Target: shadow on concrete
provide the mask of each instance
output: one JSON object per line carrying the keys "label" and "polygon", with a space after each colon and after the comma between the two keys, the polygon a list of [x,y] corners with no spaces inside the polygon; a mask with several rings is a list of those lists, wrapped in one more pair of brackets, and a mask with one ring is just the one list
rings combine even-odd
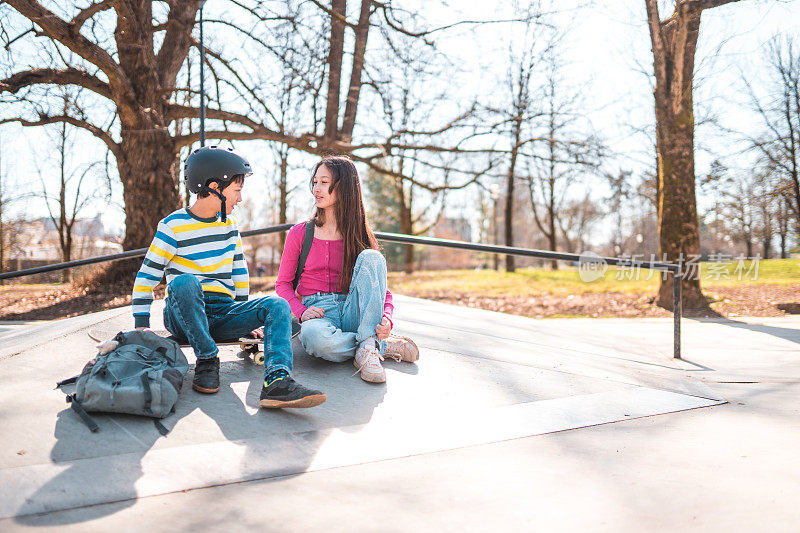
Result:
{"label": "shadow on concrete", "polygon": [[[361,424],[369,421],[376,406],[382,402],[386,391],[385,384],[375,386],[365,383],[346,410],[335,410],[333,416],[320,408],[275,410],[260,409],[258,404],[263,378],[263,368],[246,359],[241,361],[223,361],[220,368],[221,388],[215,395],[199,394],[192,389],[193,365],[185,378],[175,412],[161,421],[171,432],[165,437],[160,436],[149,418],[129,415],[93,414],[100,427],[99,433],[91,433],[68,407],[59,413],[55,428],[56,442],[49,455],[53,464],[70,463],[68,467],[41,485],[17,511],[14,520],[20,524],[37,527],[66,525],[87,522],[116,513],[134,505],[140,496],[136,484],[145,474],[141,461],[157,443],[160,450],[176,446],[232,441],[248,448],[241,456],[241,471],[246,471],[247,463],[258,459],[259,465],[267,461],[279,465],[285,457],[287,472],[267,471],[261,479],[304,472],[330,432],[310,430],[337,426],[344,422]],[[313,359],[303,353],[301,362],[295,355],[296,368],[295,375],[301,383],[327,391],[352,389],[352,364],[335,364]],[[278,436],[276,450],[266,450],[271,457],[264,458],[264,446],[254,450],[259,436]],[[287,453],[285,445],[296,444],[289,434],[303,432],[301,453]],[[213,470],[216,465],[200,462],[191,468]],[[323,377],[323,381],[306,379],[310,373]],[[195,428],[184,427],[190,415]],[[241,481],[226,479],[217,484],[222,485]],[[196,417],[198,410],[208,417]],[[231,458],[219,457],[221,463]],[[68,512],[79,507],[82,512]],[[222,436],[216,434],[215,424]]]}
{"label": "shadow on concrete", "polygon": [[800,330],[793,328],[789,328],[759,324],[753,324],[729,319],[724,318],[720,319],[706,320],[697,319],[702,322],[712,322],[721,324],[732,327],[744,329],[755,332],[763,333],[796,343],[800,343]]}

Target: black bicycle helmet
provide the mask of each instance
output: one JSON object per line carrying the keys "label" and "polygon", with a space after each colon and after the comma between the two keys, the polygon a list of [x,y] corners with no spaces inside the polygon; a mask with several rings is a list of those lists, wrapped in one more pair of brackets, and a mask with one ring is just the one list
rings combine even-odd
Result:
{"label": "black bicycle helmet", "polygon": [[211,182],[218,181],[220,190],[237,175],[249,175],[253,173],[248,161],[235,153],[230,148],[224,149],[217,146],[208,146],[194,150],[187,158],[184,165],[184,178],[189,191],[196,194],[206,190],[219,198],[221,202],[221,212],[222,222],[226,221],[226,200],[220,191],[212,189],[208,186]]}

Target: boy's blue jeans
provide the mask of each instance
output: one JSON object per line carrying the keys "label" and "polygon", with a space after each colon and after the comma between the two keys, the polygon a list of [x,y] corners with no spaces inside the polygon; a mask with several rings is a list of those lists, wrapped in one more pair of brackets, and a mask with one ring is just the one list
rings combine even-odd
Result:
{"label": "boy's blue jeans", "polygon": [[[387,271],[385,259],[377,250],[368,249],[361,252],[356,261],[350,288],[348,293],[319,293],[303,297],[303,304],[308,307],[313,306],[323,308],[325,317],[312,319],[302,322],[299,338],[307,353],[330,361],[341,362],[353,357],[359,344],[370,337],[376,338],[375,327],[381,322],[387,286]],[[382,355],[385,351],[385,341],[379,341],[379,348]]]}
{"label": "boy's blue jeans", "polygon": [[291,346],[291,312],[288,302],[277,296],[268,296],[244,302],[237,302],[227,296],[204,293],[198,279],[189,273],[178,276],[169,284],[164,313],[164,323],[167,330],[180,339],[185,339],[192,347],[198,359],[213,358],[219,353],[214,339],[225,341],[233,340],[247,335],[259,327],[264,326],[265,377],[271,372],[282,369],[291,374],[293,367],[293,358]]}

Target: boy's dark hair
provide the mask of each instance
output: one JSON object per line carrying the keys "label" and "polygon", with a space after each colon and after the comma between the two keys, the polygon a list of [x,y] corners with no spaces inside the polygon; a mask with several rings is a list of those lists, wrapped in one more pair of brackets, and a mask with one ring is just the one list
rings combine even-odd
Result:
{"label": "boy's dark hair", "polygon": [[[220,180],[214,179],[208,181],[208,184],[215,182],[223,184],[219,192],[222,192],[229,186],[234,183],[242,184],[245,178],[245,174],[236,174],[229,180],[222,182]],[[204,198],[209,197],[211,193],[206,190],[201,190],[197,195],[198,198]]]}

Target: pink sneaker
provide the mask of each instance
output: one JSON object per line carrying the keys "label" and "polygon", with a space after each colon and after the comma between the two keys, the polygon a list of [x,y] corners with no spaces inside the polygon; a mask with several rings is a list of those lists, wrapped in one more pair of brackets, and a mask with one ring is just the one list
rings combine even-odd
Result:
{"label": "pink sneaker", "polygon": [[376,383],[382,383],[386,381],[386,376],[385,371],[380,362],[382,358],[379,351],[374,347],[366,348],[359,347],[355,353],[354,364],[358,369],[357,373],[360,372],[360,376],[364,381]]}
{"label": "pink sneaker", "polygon": [[414,362],[419,359],[419,350],[414,341],[409,338],[401,336],[390,335],[386,340],[386,345],[385,356],[393,359],[397,361]]}

